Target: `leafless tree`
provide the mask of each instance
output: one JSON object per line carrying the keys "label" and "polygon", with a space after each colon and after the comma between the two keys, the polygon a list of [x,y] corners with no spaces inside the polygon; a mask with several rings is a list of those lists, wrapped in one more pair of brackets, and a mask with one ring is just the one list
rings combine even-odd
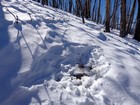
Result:
{"label": "leafless tree", "polygon": [[121,15],[120,28],[120,37],[125,37],[126,35],[126,0],[121,0]]}
{"label": "leafless tree", "polygon": [[140,0],[138,0],[138,8],[137,21],[134,35],[134,39],[138,41],[140,41]]}
{"label": "leafless tree", "polygon": [[134,17],[134,15],[136,7],[136,0],[134,0],[133,5],[131,11],[130,16],[127,27],[126,32],[126,34],[130,33],[130,32],[132,25]]}
{"label": "leafless tree", "polygon": [[85,23],[84,14],[84,8],[82,4],[82,1],[81,0],[77,0],[77,2],[80,8],[82,20],[83,23]]}
{"label": "leafless tree", "polygon": [[110,32],[110,0],[106,0],[106,14],[105,27],[105,32]]}
{"label": "leafless tree", "polygon": [[99,0],[98,3],[98,8],[97,21],[97,25],[99,23],[100,17],[100,12],[101,4],[101,0]]}

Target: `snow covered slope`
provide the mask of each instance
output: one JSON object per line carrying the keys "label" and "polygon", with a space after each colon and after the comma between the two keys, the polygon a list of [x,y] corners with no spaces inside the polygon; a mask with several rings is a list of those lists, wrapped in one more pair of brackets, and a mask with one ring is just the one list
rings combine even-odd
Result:
{"label": "snow covered slope", "polygon": [[139,82],[140,78],[140,44],[129,37],[123,39],[118,36],[119,32],[116,30],[112,30],[111,33],[103,33],[103,25],[98,25],[90,21],[86,20],[86,24],[82,24],[81,19],[68,13],[64,12],[60,10],[45,6],[39,4],[31,1],[13,1],[15,2],[2,1],[0,7],[0,105],[140,105],[140,86]]}

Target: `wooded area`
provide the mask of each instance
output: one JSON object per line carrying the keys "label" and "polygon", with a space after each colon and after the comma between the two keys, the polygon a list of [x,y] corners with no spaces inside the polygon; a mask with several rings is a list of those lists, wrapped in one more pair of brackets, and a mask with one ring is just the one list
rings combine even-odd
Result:
{"label": "wooded area", "polygon": [[[105,32],[110,32],[110,29],[116,29],[120,30],[120,37],[124,37],[128,35],[129,33],[134,35],[134,39],[135,39],[138,41],[140,41],[140,5],[140,0],[105,0],[107,1],[99,0],[41,0],[37,0],[37,2],[39,2],[43,4],[44,5],[52,6],[52,7],[61,9],[68,12],[73,14],[82,18],[82,22],[85,23],[85,18],[93,21],[97,23],[98,24],[104,24],[105,28]],[[102,3],[104,3],[105,7],[105,16],[102,15],[101,6]],[[132,3],[128,3],[128,1],[130,2]],[[103,2],[107,2],[105,3]],[[136,17],[138,18],[135,18]]]}

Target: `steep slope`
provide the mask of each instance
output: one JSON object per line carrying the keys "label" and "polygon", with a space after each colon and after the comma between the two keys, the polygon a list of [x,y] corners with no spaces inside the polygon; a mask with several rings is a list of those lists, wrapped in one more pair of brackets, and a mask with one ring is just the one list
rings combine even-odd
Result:
{"label": "steep slope", "polygon": [[81,19],[68,13],[64,12],[60,10],[45,6],[39,4],[31,1],[13,1],[15,2],[2,1],[0,8],[0,22],[1,20],[0,28],[1,35],[0,44],[0,82],[1,86],[0,91],[0,105],[42,105],[111,105],[140,105],[140,87],[139,82],[140,76],[140,44],[128,37],[124,39],[118,37],[118,31],[113,29],[111,33],[103,33],[103,25],[98,25],[90,21],[86,20],[86,24],[82,24]]}

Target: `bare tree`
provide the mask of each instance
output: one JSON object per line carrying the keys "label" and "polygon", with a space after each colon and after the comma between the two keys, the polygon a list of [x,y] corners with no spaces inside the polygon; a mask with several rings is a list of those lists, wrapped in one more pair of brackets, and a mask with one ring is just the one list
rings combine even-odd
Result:
{"label": "bare tree", "polygon": [[132,25],[135,11],[136,7],[136,0],[134,0],[131,12],[130,16],[127,27],[126,32],[126,34],[130,33],[130,32]]}
{"label": "bare tree", "polygon": [[97,21],[97,25],[99,23],[100,17],[100,12],[101,4],[101,0],[99,0],[98,3],[98,8]]}
{"label": "bare tree", "polygon": [[91,9],[90,3],[91,5],[91,0],[87,0],[85,1],[84,12],[85,19],[86,17],[87,19],[90,18],[90,7]]}
{"label": "bare tree", "polygon": [[98,0],[94,0],[94,4],[92,10],[92,20],[95,21],[95,11],[96,1]]}
{"label": "bare tree", "polygon": [[80,16],[80,6],[78,2],[78,0],[76,0],[76,5],[75,12],[76,16]]}
{"label": "bare tree", "polygon": [[133,0],[127,0],[128,4],[127,2],[126,9],[126,25],[128,23],[130,16],[131,9],[132,3],[131,1]]}
{"label": "bare tree", "polygon": [[112,16],[112,20],[110,16],[111,22],[111,27],[112,29],[117,28],[117,15],[118,11],[117,13],[118,7],[118,0],[114,0],[114,4]]}
{"label": "bare tree", "polygon": [[138,8],[137,21],[134,35],[134,39],[138,41],[140,41],[140,0],[138,0]]}
{"label": "bare tree", "polygon": [[76,0],[80,8],[82,20],[83,23],[85,23],[84,14],[84,10],[81,0]]}
{"label": "bare tree", "polygon": [[120,37],[125,37],[126,35],[126,0],[121,0],[121,15],[120,28]]}
{"label": "bare tree", "polygon": [[48,5],[48,0],[46,0],[46,5]]}
{"label": "bare tree", "polygon": [[52,7],[57,8],[58,7],[57,4],[57,0],[52,0]]}
{"label": "bare tree", "polygon": [[42,4],[44,5],[48,5],[48,0],[42,0]]}
{"label": "bare tree", "polygon": [[69,0],[69,12],[72,13],[72,8],[73,4],[72,0]]}
{"label": "bare tree", "polygon": [[106,14],[105,27],[105,32],[110,32],[110,0],[106,0]]}

